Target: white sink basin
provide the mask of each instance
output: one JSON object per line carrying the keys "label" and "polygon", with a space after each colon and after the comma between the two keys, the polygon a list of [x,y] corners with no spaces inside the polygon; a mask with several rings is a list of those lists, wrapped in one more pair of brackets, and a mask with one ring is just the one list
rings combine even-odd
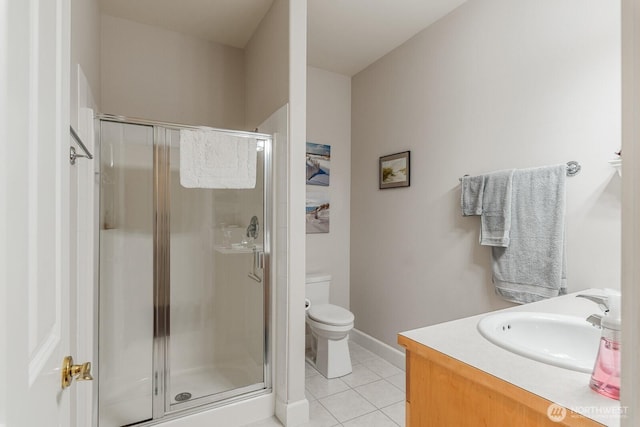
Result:
{"label": "white sink basin", "polygon": [[542,362],[564,368],[586,373],[592,372],[597,354],[601,331],[580,317],[534,312],[505,312],[488,315],[478,322],[478,330],[486,339],[499,346],[514,353]]}

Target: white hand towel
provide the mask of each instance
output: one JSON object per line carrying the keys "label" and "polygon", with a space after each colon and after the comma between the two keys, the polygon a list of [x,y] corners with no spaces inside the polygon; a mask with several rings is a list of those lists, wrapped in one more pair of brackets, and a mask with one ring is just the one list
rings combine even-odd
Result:
{"label": "white hand towel", "polygon": [[188,188],[254,188],[256,180],[256,151],[257,143],[254,138],[237,137],[216,131],[180,130],[180,182],[183,187]]}

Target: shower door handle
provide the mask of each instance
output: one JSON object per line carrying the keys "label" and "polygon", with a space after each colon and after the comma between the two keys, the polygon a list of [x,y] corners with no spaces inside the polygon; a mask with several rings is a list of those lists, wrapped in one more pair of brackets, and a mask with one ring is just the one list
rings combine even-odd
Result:
{"label": "shower door handle", "polygon": [[259,251],[254,248],[253,253],[254,258],[253,260],[252,271],[247,275],[256,282],[261,283],[262,282],[262,278],[256,274],[256,269],[264,269],[264,251]]}
{"label": "shower door handle", "polygon": [[260,251],[254,250],[254,269],[263,269],[264,267],[264,251]]}

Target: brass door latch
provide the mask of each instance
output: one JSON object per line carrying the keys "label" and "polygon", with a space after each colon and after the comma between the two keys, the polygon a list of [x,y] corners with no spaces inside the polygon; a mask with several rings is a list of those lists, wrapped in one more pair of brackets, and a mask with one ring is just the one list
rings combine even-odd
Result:
{"label": "brass door latch", "polygon": [[93,380],[93,377],[91,375],[91,363],[87,362],[83,364],[77,365],[73,365],[73,360],[71,356],[66,356],[63,361],[61,373],[61,384],[62,390],[70,386],[74,378],[78,381],[86,381]]}

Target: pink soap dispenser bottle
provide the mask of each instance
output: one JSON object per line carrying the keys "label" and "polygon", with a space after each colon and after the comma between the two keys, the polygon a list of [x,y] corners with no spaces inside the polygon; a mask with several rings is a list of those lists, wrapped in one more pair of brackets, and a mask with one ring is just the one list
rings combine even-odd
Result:
{"label": "pink soap dispenser bottle", "polygon": [[621,303],[619,293],[609,292],[608,297],[609,310],[603,318],[601,323],[602,329],[602,335],[600,340],[599,349],[590,382],[590,387],[597,392],[612,399],[620,400],[620,392],[621,344],[621,313],[620,309]]}

